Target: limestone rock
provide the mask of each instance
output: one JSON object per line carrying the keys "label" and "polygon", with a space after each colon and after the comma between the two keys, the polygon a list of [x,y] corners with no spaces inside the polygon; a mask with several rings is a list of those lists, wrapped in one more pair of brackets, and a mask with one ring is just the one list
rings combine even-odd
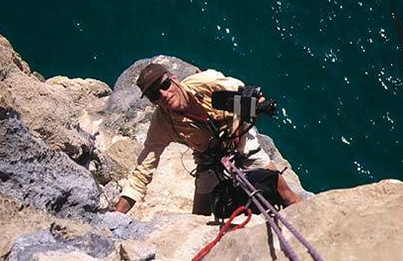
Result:
{"label": "limestone rock", "polygon": [[61,217],[83,219],[89,219],[91,215],[98,207],[99,197],[99,192],[95,181],[89,172],[74,162],[63,153],[52,150],[39,138],[31,134],[26,126],[21,122],[17,113],[10,111],[4,114],[0,119],[1,144],[6,146],[1,148],[0,155],[0,192],[8,196],[18,199],[27,204],[31,204],[56,215]]}
{"label": "limestone rock", "polygon": [[[128,139],[112,129],[100,128],[105,119],[104,110],[112,90],[103,82],[91,79],[71,79],[62,76],[58,76],[45,80],[36,73],[32,73],[29,67],[13,49],[10,43],[0,35],[0,99],[1,113],[5,112],[2,108],[8,108],[16,112],[27,127],[54,150],[63,152],[79,164],[88,168],[91,166],[92,174],[97,177],[98,181],[105,184],[120,173],[124,173],[135,167],[137,155],[141,149],[141,144],[132,139]],[[91,138],[91,134],[100,133],[95,141]],[[128,129],[122,131],[127,132]]]}
{"label": "limestone rock", "polygon": [[[65,239],[79,237],[85,235],[87,232],[92,231],[89,225],[74,221],[62,220],[44,212],[37,208],[25,204],[17,200],[12,199],[3,195],[0,192],[0,233],[2,236],[2,240],[0,240],[0,258],[23,255],[22,251],[18,250],[23,244],[33,246],[34,242],[41,241],[51,241],[56,240],[53,235],[64,236]],[[14,252],[11,250],[15,245]],[[33,240],[23,240],[28,238]],[[18,246],[17,241],[21,243]],[[20,241],[16,240],[20,237]],[[52,230],[53,234],[49,232]],[[36,251],[31,252],[31,254]]]}
{"label": "limestone rock", "polygon": [[32,207],[21,208],[20,203],[0,195],[0,206],[7,208],[0,210],[0,228],[3,238],[0,242],[0,257],[9,260],[50,260],[54,257],[60,255],[61,260],[71,260],[75,258],[82,260],[189,260],[205,245],[213,238],[218,231],[218,226],[206,225],[213,218],[184,214],[171,214],[163,216],[157,216],[153,220],[142,222],[119,213],[112,213],[98,214],[91,222],[92,227],[87,224],[79,223],[67,220],[61,220]]}
{"label": "limestone rock", "polygon": [[79,110],[89,110],[88,104],[92,106],[91,112],[102,111],[104,104],[104,102],[98,98],[108,98],[112,91],[108,85],[98,80],[92,79],[84,79],[78,78],[70,79],[64,76],[56,76],[46,80],[46,83],[56,86],[56,85],[66,89],[67,93],[68,93]]}
{"label": "limestone rock", "polygon": [[32,260],[34,256],[43,253],[59,251],[68,252],[80,252],[84,253],[90,257],[97,258],[103,258],[110,254],[113,251],[114,247],[112,240],[108,239],[104,236],[99,234],[92,234],[88,233],[80,237],[76,237],[66,240],[54,235],[48,230],[44,230],[35,233],[29,234],[19,238],[15,243],[8,256],[8,260]]}
{"label": "limestone rock", "polygon": [[102,115],[103,111],[109,97],[112,92],[108,85],[100,81],[92,79],[84,79],[78,78],[70,79],[64,76],[56,76],[46,80],[46,83],[63,90],[71,99],[74,104],[77,111],[77,119],[82,129],[91,134],[95,133],[99,130],[98,126],[103,122]]}
{"label": "limestone rock", "polygon": [[173,143],[165,149],[164,153],[162,154],[159,166],[153,176],[153,180],[147,188],[147,193],[144,202],[138,202],[129,213],[130,216],[138,218],[142,220],[150,220],[154,217],[164,215],[176,213],[191,213],[192,207],[194,188],[194,178],[188,173],[196,167],[190,150],[184,145]]}
{"label": "limestone rock", "polygon": [[0,108],[8,109],[12,108],[13,102],[12,95],[11,97],[11,92],[5,87],[3,82],[0,81]]}
{"label": "limestone rock", "polygon": [[91,225],[95,228],[99,230],[110,230],[115,238],[124,239],[144,239],[155,227],[157,223],[156,221],[145,223],[131,218],[121,213],[115,212],[106,212],[108,213],[98,215],[91,221]]}
{"label": "limestone rock", "polygon": [[9,41],[5,38],[0,35],[0,53],[2,54],[0,57],[0,75],[1,75],[0,79],[4,79],[10,71],[18,70],[24,73],[28,74],[32,73],[28,65],[25,61],[23,61],[19,54],[15,52],[14,51]]}
{"label": "limestone rock", "polygon": [[77,111],[71,98],[58,88],[42,82],[32,74],[28,66],[13,49],[9,42],[5,38],[0,35],[0,87],[2,90],[0,93],[9,92],[12,98],[12,108],[19,113],[21,117],[29,128],[39,133],[46,143],[55,149],[66,152],[72,159],[77,159],[83,152],[83,148],[88,147],[89,143],[86,138],[78,132]]}
{"label": "limestone rock", "polygon": [[151,246],[140,241],[140,242],[129,240],[122,242],[121,246],[120,247],[120,256],[121,256],[123,260],[154,260],[156,256],[155,246],[151,245]]}
{"label": "limestone rock", "polygon": [[[343,189],[324,192],[292,206],[281,212],[287,219],[317,250],[324,260],[403,260],[402,244],[403,240],[403,207],[401,203],[403,199],[403,182],[392,180],[386,180],[381,182],[349,189]],[[269,233],[265,225],[260,225],[255,227],[234,232],[226,235],[217,247],[207,256],[206,260],[274,260],[274,256],[279,260],[288,260],[280,249],[278,241],[276,236],[270,237],[274,232]],[[284,234],[291,243],[301,260],[312,260],[308,253],[292,236],[287,229],[283,228]]]}
{"label": "limestone rock", "polygon": [[95,258],[94,258],[82,252],[75,250],[74,250],[70,252],[66,252],[65,250],[59,251],[52,251],[42,252],[36,253],[32,255],[32,260],[41,261],[57,260],[60,261],[95,261],[100,260]]}

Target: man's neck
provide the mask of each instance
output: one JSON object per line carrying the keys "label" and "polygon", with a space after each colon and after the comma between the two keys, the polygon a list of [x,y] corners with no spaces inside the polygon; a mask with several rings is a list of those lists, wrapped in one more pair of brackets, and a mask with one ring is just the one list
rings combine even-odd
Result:
{"label": "man's neck", "polygon": [[189,105],[187,109],[183,111],[183,114],[189,117],[190,118],[198,121],[205,122],[208,120],[209,116],[205,108],[199,103],[196,100],[193,96],[189,95],[188,96],[188,105]]}

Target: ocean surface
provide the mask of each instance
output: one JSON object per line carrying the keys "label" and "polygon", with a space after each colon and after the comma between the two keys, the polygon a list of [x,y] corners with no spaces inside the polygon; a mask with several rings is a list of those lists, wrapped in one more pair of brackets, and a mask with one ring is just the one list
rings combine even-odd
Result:
{"label": "ocean surface", "polygon": [[401,1],[283,0],[278,1],[262,0],[245,1],[241,0],[147,0],[117,1],[95,0],[13,0],[0,0],[0,34],[6,37],[33,69],[48,78],[57,75],[99,79],[113,87],[119,75],[135,61],[161,54],[175,56],[202,68],[215,68],[227,75],[239,78],[247,84],[262,86],[266,95],[277,100],[279,109],[276,117],[259,116],[258,128],[272,137],[284,157],[290,162],[306,189],[316,192],[337,188],[346,188],[390,178],[403,179],[403,6]]}

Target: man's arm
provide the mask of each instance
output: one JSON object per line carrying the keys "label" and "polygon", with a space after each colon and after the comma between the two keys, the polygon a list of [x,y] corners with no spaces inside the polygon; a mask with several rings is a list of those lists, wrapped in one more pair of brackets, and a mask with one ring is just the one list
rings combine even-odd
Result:
{"label": "man's arm", "polygon": [[119,201],[115,207],[115,211],[126,213],[134,206],[135,202],[142,201],[146,193],[146,187],[152,180],[152,176],[158,165],[161,155],[165,148],[173,140],[174,134],[172,128],[166,119],[166,116],[158,107],[153,115],[147,135],[147,138],[144,145],[144,148],[138,158],[138,162],[137,166],[129,175],[125,180]]}
{"label": "man's arm", "polygon": [[141,201],[144,197],[146,193],[146,188],[148,184],[152,181],[152,176],[158,165],[160,157],[165,147],[166,146],[160,147],[162,146],[157,147],[153,146],[152,147],[146,146],[141,153],[138,160],[138,165],[126,179],[123,188],[119,202],[115,205],[115,210],[122,213],[126,213],[133,207],[136,202]]}

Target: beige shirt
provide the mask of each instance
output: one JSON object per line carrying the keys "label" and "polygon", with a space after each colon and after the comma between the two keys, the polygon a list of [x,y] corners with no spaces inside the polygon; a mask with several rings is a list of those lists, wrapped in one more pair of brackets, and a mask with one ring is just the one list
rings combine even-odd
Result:
{"label": "beige shirt", "polygon": [[[154,111],[143,150],[139,156],[137,166],[125,182],[121,196],[125,196],[135,200],[136,202],[142,200],[146,192],[146,186],[151,182],[153,173],[157,167],[162,153],[167,146],[172,142],[180,142],[185,144],[196,151],[202,152],[207,149],[211,137],[211,133],[206,126],[195,121],[181,114],[160,106]],[[244,86],[243,82],[234,78],[226,77],[221,73],[214,70],[209,70],[189,76],[181,82],[181,86],[197,100],[206,110],[210,117],[216,120],[221,120],[226,126],[232,126],[233,114],[212,108],[211,98],[214,91],[219,90],[237,90],[239,86]]]}

